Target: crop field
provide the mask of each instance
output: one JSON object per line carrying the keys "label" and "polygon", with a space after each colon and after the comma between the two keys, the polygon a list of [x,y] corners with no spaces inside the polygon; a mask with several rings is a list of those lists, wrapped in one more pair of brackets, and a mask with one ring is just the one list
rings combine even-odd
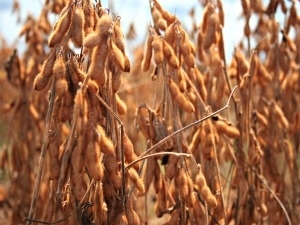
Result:
{"label": "crop field", "polygon": [[[28,16],[19,33],[19,38],[26,38],[25,51],[21,53],[1,38],[0,46],[0,224],[53,225],[212,225],[300,225],[300,27],[299,0],[240,0],[243,29],[234,31],[244,38],[234,47],[231,59],[225,53],[225,45],[231,41],[224,38],[224,26],[235,26],[224,21],[225,15],[231,13],[224,10],[222,0],[200,0],[196,3],[204,10],[199,16],[192,7],[189,12],[190,24],[183,24],[181,18],[166,9],[162,0],[149,0],[150,22],[141,28],[132,23],[126,30],[123,26],[124,15],[119,15],[100,1],[84,0],[45,0],[37,18]],[[127,42],[134,42],[137,33],[145,31],[145,40],[134,47]],[[12,9],[18,11],[23,10],[15,0]],[[251,18],[257,18],[257,23],[254,28],[250,24]]]}

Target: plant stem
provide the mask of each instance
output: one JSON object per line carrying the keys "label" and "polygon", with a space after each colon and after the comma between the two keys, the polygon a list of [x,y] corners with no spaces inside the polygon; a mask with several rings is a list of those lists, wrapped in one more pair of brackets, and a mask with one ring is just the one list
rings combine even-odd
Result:
{"label": "plant stem", "polygon": [[[40,158],[38,168],[34,191],[31,202],[30,209],[28,215],[28,219],[32,219],[34,214],[37,201],[40,189],[43,170],[45,161],[45,155],[50,143],[50,132],[49,128],[52,115],[53,108],[55,96],[55,89],[54,80],[53,78],[52,84],[52,88],[51,88],[49,105],[46,118],[45,131],[43,141]],[[30,225],[32,221],[28,220],[26,225]]]}

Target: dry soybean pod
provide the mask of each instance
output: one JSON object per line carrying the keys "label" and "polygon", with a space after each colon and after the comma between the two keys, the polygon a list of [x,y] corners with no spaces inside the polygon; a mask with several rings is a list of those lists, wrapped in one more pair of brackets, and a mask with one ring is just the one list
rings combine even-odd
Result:
{"label": "dry soybean pod", "polygon": [[157,7],[157,10],[161,13],[162,17],[166,20],[168,25],[172,24],[174,21],[175,23],[176,17],[161,7],[161,5],[157,2],[159,1],[153,0],[153,4],[156,9]]}
{"label": "dry soybean pod", "polygon": [[125,53],[125,46],[124,35],[121,28],[120,23],[121,17],[119,16],[117,16],[113,24],[113,40],[116,45],[121,51],[124,55]]}
{"label": "dry soybean pod", "polygon": [[118,91],[121,85],[122,81],[122,76],[121,78],[122,73],[121,70],[118,70],[114,72],[112,76],[112,88],[115,94]]}
{"label": "dry soybean pod", "polygon": [[135,185],[139,191],[140,192],[139,195],[145,193],[145,186],[142,180],[137,172],[134,168],[131,168],[127,171],[126,172],[127,174],[130,179]]}
{"label": "dry soybean pod", "polygon": [[164,40],[163,41],[163,53],[166,58],[169,65],[174,69],[178,69],[179,67],[179,61],[173,49],[169,44],[169,43]]}
{"label": "dry soybean pod", "polygon": [[87,146],[86,153],[85,151],[86,157],[86,167],[90,176],[96,181],[98,181],[102,180],[104,173],[101,160],[101,155],[99,143],[92,140],[89,140]]}
{"label": "dry soybean pod", "polygon": [[99,86],[103,86],[105,84],[106,80],[106,75],[105,70],[106,60],[108,53],[108,47],[105,39],[102,39],[101,44],[97,46],[93,50],[91,59],[91,63],[88,72],[88,74],[91,78],[92,79],[96,81],[96,82]]}
{"label": "dry soybean pod", "polygon": [[[78,61],[77,63],[75,57],[72,57],[69,61],[69,69],[71,74],[71,78],[74,84],[75,84],[79,85],[79,81],[83,83],[87,76],[87,75],[84,71],[79,68]],[[87,82],[87,90],[91,93],[96,94],[94,93],[98,93],[99,89],[99,88],[96,82],[90,79]]]}
{"label": "dry soybean pod", "polygon": [[85,23],[85,19],[84,12],[82,6],[76,6],[76,7],[73,18],[71,28],[71,35],[74,43],[77,47],[81,47],[83,44],[83,39],[85,35],[84,25]]}
{"label": "dry soybean pod", "polygon": [[215,126],[217,130],[220,134],[222,133],[226,135],[227,137],[232,138],[238,138],[240,135],[240,133],[238,129],[230,124],[222,120],[216,120],[218,121],[214,121]]}
{"label": "dry soybean pod", "polygon": [[210,15],[208,19],[207,24],[208,27],[206,33],[205,31],[205,35],[203,43],[203,47],[206,51],[207,50],[211,47],[212,44],[217,42],[217,32],[219,24],[219,18],[217,14],[215,13],[214,13]]}
{"label": "dry soybean pod", "polygon": [[125,57],[121,50],[118,47],[114,42],[112,38],[108,38],[108,44],[112,58],[114,62],[118,68],[125,72],[129,72],[127,71],[125,71]]}
{"label": "dry soybean pod", "polygon": [[40,91],[44,89],[48,84],[53,72],[54,63],[56,59],[56,53],[53,49],[50,55],[45,61],[42,68],[42,71],[36,76],[33,84],[34,90]]}
{"label": "dry soybean pod", "polygon": [[125,102],[121,99],[117,93],[114,95],[116,96],[116,100],[117,112],[121,115],[122,115],[126,114],[127,110],[127,106]]}
{"label": "dry soybean pod", "polygon": [[102,126],[98,125],[100,126],[97,126],[97,132],[99,133],[100,137],[100,145],[101,151],[105,154],[110,155],[110,154],[114,155],[115,153],[115,148],[113,142],[107,137],[105,132]]}
{"label": "dry soybean pod", "polygon": [[[54,47],[55,45],[60,43],[63,37],[67,32],[69,30],[71,23],[72,17],[73,11],[72,13],[72,8],[69,8],[61,15],[59,19],[56,23],[52,32],[49,37],[48,42],[49,47]],[[66,7],[68,7],[67,5]]]}
{"label": "dry soybean pod", "polygon": [[161,13],[155,6],[155,4],[151,9],[152,16],[154,23],[155,26],[159,29],[163,31],[165,31],[167,27],[167,21],[163,18]]}
{"label": "dry soybean pod", "polygon": [[86,191],[84,186],[83,183],[83,173],[85,161],[83,152],[84,149],[82,143],[83,140],[81,138],[75,146],[72,152],[70,163],[71,164],[70,173],[70,178],[71,186],[72,188],[76,199],[79,201],[82,199]]}
{"label": "dry soybean pod", "polygon": [[169,89],[171,94],[174,99],[178,104],[180,108],[181,108],[185,111],[189,113],[191,113],[195,111],[194,105],[185,97],[183,93],[181,93],[176,83],[171,79],[169,79]]}
{"label": "dry soybean pod", "polygon": [[100,18],[97,23],[96,32],[101,36],[106,36],[108,33],[108,31],[111,27],[113,22],[112,19],[109,14],[105,13],[100,17]]}
{"label": "dry soybean pod", "polygon": [[64,61],[63,57],[59,52],[54,63],[53,69],[53,73],[55,77],[55,86],[57,95],[61,97],[62,96],[68,91],[68,83],[66,79],[66,65]]}
{"label": "dry soybean pod", "polygon": [[84,45],[87,48],[92,48],[98,45],[103,45],[103,40],[107,41],[106,40],[108,34],[108,30],[110,29],[112,25],[112,21],[111,17],[107,14],[105,14],[98,20],[97,25],[95,32],[92,32],[85,37],[83,46]]}
{"label": "dry soybean pod", "polygon": [[92,3],[89,1],[85,1],[83,7],[85,21],[84,24],[84,28],[85,34],[88,34],[93,31],[95,25],[95,21],[93,15],[94,11]]}
{"label": "dry soybean pod", "polygon": [[154,52],[154,60],[157,65],[159,65],[163,62],[164,58],[163,49],[163,44],[162,37],[158,36],[155,32],[153,35],[152,47]]}
{"label": "dry soybean pod", "polygon": [[143,71],[148,71],[150,67],[152,55],[152,47],[153,37],[151,33],[149,31],[147,38],[146,44],[145,46],[144,55],[142,63],[142,67]]}

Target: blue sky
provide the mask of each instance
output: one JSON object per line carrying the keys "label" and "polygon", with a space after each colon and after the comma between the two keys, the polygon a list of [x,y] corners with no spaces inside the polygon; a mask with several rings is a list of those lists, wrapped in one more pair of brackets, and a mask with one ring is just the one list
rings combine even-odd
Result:
{"label": "blue sky", "polygon": [[[130,23],[134,20],[138,35],[137,40],[144,40],[147,30],[147,26],[150,22],[150,17],[149,4],[148,0],[102,0],[102,5],[106,7],[113,6],[113,10],[115,14],[121,16],[121,23],[124,31],[126,31]],[[242,11],[240,0],[223,0],[223,2],[225,13],[225,25],[224,29],[225,49],[227,58],[231,58],[233,52],[234,46],[236,46],[242,38],[243,34],[243,19],[238,19]],[[0,0],[0,34],[3,35],[9,44],[17,43],[18,48],[22,48],[24,45],[24,40],[20,40],[17,38],[20,27],[17,23],[17,15],[12,13],[12,0]],[[164,8],[171,12],[176,14],[176,15],[186,27],[188,29],[192,29],[187,25],[191,23],[191,19],[188,15],[189,10],[193,7],[196,7],[196,20],[198,24],[202,17],[202,9],[200,6],[199,0],[165,0],[160,2]],[[43,4],[43,0],[19,0],[21,7],[21,20],[24,21],[30,12],[35,17],[37,17]],[[254,27],[257,24],[254,17],[250,22],[250,26]],[[286,5],[289,5],[288,0]]]}

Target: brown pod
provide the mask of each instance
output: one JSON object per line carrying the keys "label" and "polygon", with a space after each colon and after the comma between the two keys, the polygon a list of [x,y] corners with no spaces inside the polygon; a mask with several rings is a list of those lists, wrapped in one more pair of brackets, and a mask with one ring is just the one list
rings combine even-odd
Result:
{"label": "brown pod", "polygon": [[118,91],[121,85],[122,81],[122,76],[121,78],[122,72],[119,70],[117,70],[114,74],[113,72],[112,79],[112,88],[115,93]]}
{"label": "brown pod", "polygon": [[126,114],[127,110],[127,106],[125,102],[121,99],[117,93],[115,94],[116,98],[116,102],[117,110],[118,114],[122,115]]}
{"label": "brown pod", "polygon": [[60,108],[58,117],[61,122],[65,122],[69,120],[72,114],[73,98],[72,94],[70,92],[66,92],[63,96],[62,99],[62,103]]}
{"label": "brown pod", "polygon": [[214,9],[213,3],[209,1],[208,4],[206,4],[203,14],[202,23],[202,29],[203,33],[206,33],[209,25],[208,24],[208,19],[210,15],[214,13],[215,10]]}
{"label": "brown pod", "polygon": [[100,146],[96,143],[91,140],[90,140],[87,147],[85,154],[86,154],[86,167],[90,176],[96,181],[98,181],[102,180],[104,173],[101,161],[101,157]]}
{"label": "brown pod", "polygon": [[[127,162],[130,163],[138,159],[139,158],[133,151],[133,154],[129,155],[126,159]],[[134,164],[133,167],[135,169],[138,171],[140,168],[140,163],[138,162]]]}
{"label": "brown pod", "polygon": [[164,40],[170,44],[168,45],[174,46],[174,45],[176,38],[175,27],[179,26],[178,25],[178,23],[176,22],[174,23],[173,23],[167,27],[167,28],[164,35]]}
{"label": "brown pod", "polygon": [[204,35],[201,29],[199,29],[197,35],[197,53],[200,60],[200,61],[204,62],[206,60],[205,57],[205,52],[203,48]]}
{"label": "brown pod", "polygon": [[274,112],[276,116],[279,120],[280,123],[282,127],[283,128],[287,130],[289,127],[289,122],[285,115],[283,111],[275,101],[272,101],[271,107],[272,105]]}
{"label": "brown pod", "polygon": [[234,57],[236,61],[237,65],[237,72],[239,76],[243,76],[244,74],[248,73],[248,71],[250,67],[249,62],[246,58],[241,49],[236,49],[234,53]]}
{"label": "brown pod", "polygon": [[195,75],[199,90],[200,95],[203,100],[206,101],[208,93],[207,92],[207,88],[206,88],[203,74],[201,73],[197,67],[193,68],[195,69],[191,69],[194,71]]}
{"label": "brown pod", "polygon": [[197,193],[194,190],[194,182],[190,176],[189,175],[187,176],[188,180],[188,186],[187,184],[188,188],[189,194],[187,195],[185,199],[187,203],[187,204],[189,207],[193,207],[193,206],[196,202],[197,201],[198,201],[197,197]]}
{"label": "brown pod", "polygon": [[261,113],[260,113],[257,111],[255,111],[254,114],[257,119],[258,123],[260,123],[263,127],[267,127],[268,125],[268,121],[266,117],[266,116]]}
{"label": "brown pod", "polygon": [[175,178],[175,184],[176,186],[179,190],[179,195],[184,199],[189,195],[188,182],[187,176],[184,170],[183,172],[183,169],[181,169]]}
{"label": "brown pod", "polygon": [[83,39],[85,35],[84,27],[85,21],[84,12],[82,7],[76,7],[72,22],[72,26],[71,29],[73,41],[75,45],[75,46],[80,47],[83,45]]}
{"label": "brown pod", "polygon": [[127,205],[125,205],[125,214],[128,221],[128,225],[140,225],[140,219],[136,212],[132,209],[132,207],[130,203],[127,203]]}
{"label": "brown pod", "polygon": [[206,51],[207,50],[211,47],[212,44],[217,42],[217,33],[219,22],[219,18],[217,14],[215,13],[214,13],[210,15],[208,19],[208,27],[206,33],[205,31],[205,35],[203,43],[203,47]]}
{"label": "brown pod", "polygon": [[47,85],[48,84],[52,74],[53,74],[53,69],[56,58],[56,52],[53,50],[50,55],[45,61],[43,65],[42,70],[36,77],[33,84],[34,90],[40,91],[44,89]]}
{"label": "brown pod", "polygon": [[124,133],[123,138],[124,153],[126,158],[130,156],[134,153],[134,149],[133,145],[131,141],[127,135],[128,134]]}
{"label": "brown pod", "polygon": [[223,28],[224,26],[224,13],[223,4],[221,0],[217,0],[217,3],[219,16],[220,26],[221,24]]}
{"label": "brown pod", "polygon": [[112,197],[115,196],[116,193],[112,185],[106,181],[106,182],[103,183],[103,194],[106,199],[107,197],[107,199]]}
{"label": "brown pod", "polygon": [[124,72],[130,72],[131,65],[130,62],[129,58],[125,55],[124,58],[125,56],[125,63]]}
{"label": "brown pod", "polygon": [[151,33],[149,33],[147,37],[146,46],[145,45],[144,55],[142,63],[142,67],[143,71],[148,71],[150,67],[152,55],[152,47],[153,37]]}
{"label": "brown pod", "polygon": [[[87,74],[79,68],[78,62],[76,62],[75,58],[71,58],[69,62],[69,69],[73,83],[77,85],[78,85],[80,81],[82,84],[85,80],[87,76]],[[87,83],[87,88],[90,93],[95,94],[99,92],[99,88],[96,82],[90,79],[89,79]]]}
{"label": "brown pod", "polygon": [[222,120],[216,120],[218,121],[214,121],[214,123],[218,132],[219,133],[221,134],[222,133],[226,135],[227,137],[232,138],[238,138],[240,135],[240,133],[238,129],[230,124]]}
{"label": "brown pod", "polygon": [[[109,32],[108,32],[112,25],[112,21],[111,17],[107,14],[106,13],[98,20],[95,32],[92,32],[87,35],[84,40],[84,44],[83,45],[87,48],[92,48],[96,46],[101,45],[102,47],[104,40],[106,43],[107,36]],[[107,51],[106,49],[105,52]]]}
{"label": "brown pod", "polygon": [[201,173],[203,172],[199,170],[199,171],[196,176],[195,180],[195,184],[197,185],[199,190],[203,189],[202,188],[202,187],[207,186],[206,179],[203,173]]}
{"label": "brown pod", "polygon": [[103,162],[105,169],[109,174],[114,172],[118,172],[117,171],[118,168],[116,159],[115,155],[111,154],[109,155],[105,155],[103,158]]}
{"label": "brown pod", "polygon": [[155,6],[151,8],[152,17],[154,22],[154,25],[159,29],[163,31],[165,31],[167,27],[167,23],[165,19],[162,16],[159,10],[158,10]]}
{"label": "brown pod", "polygon": [[163,41],[163,53],[166,58],[169,65],[174,69],[178,69],[179,67],[179,61],[172,47],[164,40]]}
{"label": "brown pod", "polygon": [[180,47],[180,52],[183,56],[187,57],[186,56],[190,55],[192,51],[191,46],[191,44],[187,33],[180,27],[181,33],[180,31],[180,35],[182,35],[180,42],[179,49]]}
{"label": "brown pod", "polygon": [[39,91],[44,90],[47,86],[49,82],[50,77],[47,77],[43,74],[45,73],[40,72],[42,73],[40,73],[35,77],[33,85],[34,89],[34,90]]}
{"label": "brown pod", "polygon": [[58,97],[55,97],[53,109],[52,116],[52,118],[55,123],[59,123],[60,122],[59,118],[59,114],[62,103],[62,98]]}
{"label": "brown pod", "polygon": [[161,64],[162,63],[164,59],[163,50],[163,42],[161,37],[156,34],[154,34],[152,43],[152,47],[154,52],[154,60],[157,65]]}
{"label": "brown pod", "polygon": [[207,203],[210,208],[215,208],[218,204],[217,200],[215,196],[216,195],[211,194],[209,195],[208,196],[206,200]]}
{"label": "brown pod", "polygon": [[189,55],[183,57],[184,62],[187,67],[192,68],[196,65],[196,62],[194,54],[190,53]]}
{"label": "brown pod", "polygon": [[110,14],[104,13],[100,18],[97,23],[96,32],[101,36],[107,37],[105,36],[108,34],[108,30],[112,27],[112,22],[113,24],[112,18],[108,15]]}
{"label": "brown pod", "polygon": [[49,146],[48,152],[49,152],[50,175],[50,179],[54,181],[57,181],[59,176],[60,170],[59,153],[59,146],[58,139],[57,137],[53,139]]}
{"label": "brown pod", "polygon": [[62,56],[60,55],[59,54],[55,61],[53,69],[53,73],[55,77],[55,86],[57,95],[61,97],[62,96],[68,91],[68,83],[66,79],[66,65]]}
{"label": "brown pod", "polygon": [[206,185],[205,185],[201,187],[200,192],[201,195],[205,201],[206,201],[209,196],[212,195],[210,188]]}
{"label": "brown pod", "polygon": [[54,61],[55,63],[56,57],[56,50],[54,49],[46,60],[44,64],[43,63],[43,67],[42,72],[43,72],[45,76],[50,77],[52,75],[53,71]]}
{"label": "brown pod", "polygon": [[178,82],[179,82],[178,86],[181,92],[185,92],[187,89],[187,83],[186,78],[187,80],[187,75],[183,68],[181,66],[180,69],[179,68],[177,75],[178,73]]}
{"label": "brown pod", "polygon": [[95,32],[91,32],[84,38],[83,45],[83,46],[90,49],[95,47],[96,46],[100,44],[103,37],[100,36],[99,33]]}
{"label": "brown pod", "polygon": [[49,37],[48,43],[49,47],[54,47],[55,45],[60,43],[64,35],[66,34],[70,27],[72,18],[72,10],[69,8],[66,12],[61,15],[59,19],[56,23],[52,32]]}
{"label": "brown pod", "polygon": [[155,0],[153,2],[154,7],[161,13],[162,17],[166,20],[168,25],[169,25],[174,22],[175,22],[176,18],[176,17],[167,11],[163,9],[159,3]]}
{"label": "brown pod", "polygon": [[191,113],[195,111],[194,105],[181,93],[176,83],[171,79],[169,79],[169,89],[171,94],[174,99],[178,104],[180,108],[189,113]]}
{"label": "brown pod", "polygon": [[295,26],[297,23],[298,20],[299,22],[297,10],[295,2],[293,2],[291,7],[290,10],[289,16],[287,21],[286,32],[286,33],[290,33],[289,32],[291,26]]}
{"label": "brown pod", "polygon": [[115,189],[121,189],[122,187],[122,177],[120,172],[118,170],[117,172],[113,172],[109,174],[109,178],[112,184]]}
{"label": "brown pod", "polygon": [[124,55],[125,53],[125,46],[124,35],[121,28],[120,23],[120,19],[122,18],[118,16],[114,22],[113,31],[113,40],[116,45],[121,51]]}
{"label": "brown pod", "polygon": [[198,129],[197,129],[195,133],[193,135],[192,140],[188,147],[192,154],[196,154],[197,153],[197,149],[199,145],[201,139],[200,135],[200,131],[202,130]]}
{"label": "brown pod", "polygon": [[106,77],[105,68],[106,60],[108,53],[108,47],[106,41],[101,41],[101,44],[94,49],[93,50],[91,59],[91,63],[88,71],[88,75],[100,86],[103,86],[105,83],[107,78]]}
{"label": "brown pod", "polygon": [[116,225],[127,225],[129,224],[126,216],[124,213],[120,213],[120,215],[119,213],[116,219],[115,224]]}
{"label": "brown pod", "polygon": [[122,52],[110,37],[108,45],[110,46],[111,54],[113,60],[117,66],[119,68],[123,71],[126,72],[130,72],[127,70],[129,69],[125,67],[125,56]]}
{"label": "brown pod", "polygon": [[[81,138],[80,140],[74,147],[72,151],[70,163],[71,165],[71,185],[73,186],[74,192],[75,195],[77,199],[82,199],[82,196],[83,198],[85,192],[85,188],[82,182],[83,182],[83,173],[85,161],[85,155],[83,149],[83,141]],[[66,144],[64,144],[59,147],[61,148],[66,148]]]}
{"label": "brown pod", "polygon": [[97,128],[98,133],[99,131],[100,138],[99,136],[100,140],[100,144],[101,150],[104,154],[110,155],[111,154],[115,154],[115,148],[113,142],[107,137],[105,132],[103,128],[104,127],[102,127],[98,125]]}
{"label": "brown pod", "polygon": [[145,186],[142,180],[135,169],[131,168],[127,171],[128,176],[130,179],[135,185],[139,191],[140,192],[139,195],[144,194],[145,194],[146,190],[145,192]]}
{"label": "brown pod", "polygon": [[95,22],[93,15],[94,12],[93,5],[90,1],[88,1],[83,4],[84,18],[85,16],[84,25],[85,34],[89,34],[90,32],[94,30]]}
{"label": "brown pod", "polygon": [[266,83],[270,83],[272,81],[272,77],[270,73],[266,70],[265,66],[262,64],[260,60],[258,60],[257,72],[258,74],[256,75],[263,79]]}

